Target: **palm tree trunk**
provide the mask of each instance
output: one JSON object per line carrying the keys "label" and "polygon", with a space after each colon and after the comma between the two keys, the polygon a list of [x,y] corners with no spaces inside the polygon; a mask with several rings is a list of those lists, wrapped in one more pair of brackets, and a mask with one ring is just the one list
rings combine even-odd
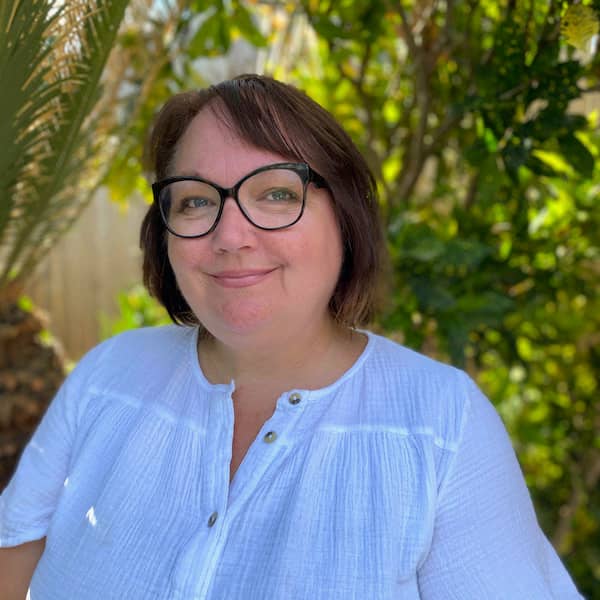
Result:
{"label": "palm tree trunk", "polygon": [[49,403],[65,376],[65,360],[60,347],[55,343],[45,341],[45,336],[41,335],[45,326],[45,318],[39,310],[27,307],[20,299],[23,285],[17,281],[0,290],[0,491],[7,484],[23,448],[30,437]]}

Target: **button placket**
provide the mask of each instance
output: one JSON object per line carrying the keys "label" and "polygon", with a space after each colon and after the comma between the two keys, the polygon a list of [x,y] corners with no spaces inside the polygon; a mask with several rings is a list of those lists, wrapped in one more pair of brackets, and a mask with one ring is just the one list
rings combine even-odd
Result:
{"label": "button placket", "polygon": [[[302,395],[298,392],[292,392],[287,396],[288,404],[294,406],[299,405],[302,400]],[[271,444],[276,441],[279,437],[277,432],[273,430],[268,430],[263,437],[263,443]]]}
{"label": "button placket", "polygon": [[264,474],[272,465],[274,461],[281,462],[291,450],[293,443],[287,436],[289,431],[295,431],[295,427],[304,412],[302,408],[305,404],[308,397],[307,393],[290,390],[278,398],[277,406],[272,416],[265,424],[258,436],[251,445],[229,489],[227,508],[228,520],[232,517],[246,498],[252,494]]}
{"label": "button placket", "polygon": [[[288,395],[288,403],[293,406],[297,406],[301,402],[302,398],[301,394],[297,392],[294,392]],[[270,444],[274,442],[278,439],[278,435],[276,431],[270,430],[263,437],[263,442]]]}

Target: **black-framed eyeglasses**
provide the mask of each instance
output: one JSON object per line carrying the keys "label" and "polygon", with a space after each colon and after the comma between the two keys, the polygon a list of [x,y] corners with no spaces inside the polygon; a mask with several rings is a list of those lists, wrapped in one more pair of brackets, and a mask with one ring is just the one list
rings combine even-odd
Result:
{"label": "black-framed eyeglasses", "polygon": [[256,227],[265,230],[276,230],[293,226],[301,217],[305,208],[306,192],[309,184],[313,183],[318,187],[327,187],[325,180],[306,163],[277,163],[261,167],[247,174],[231,188],[223,188],[212,182],[202,178],[193,176],[183,176],[171,177],[152,184],[154,200],[158,205],[165,226],[173,235],[184,238],[197,238],[208,234],[215,229],[221,217],[225,201],[229,197],[233,198],[246,219]]}

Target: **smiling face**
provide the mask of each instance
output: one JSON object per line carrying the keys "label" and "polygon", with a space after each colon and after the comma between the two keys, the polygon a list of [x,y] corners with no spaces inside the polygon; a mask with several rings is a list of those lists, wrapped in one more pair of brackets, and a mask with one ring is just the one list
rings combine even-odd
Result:
{"label": "smiling face", "polygon": [[[272,231],[259,230],[245,218],[233,199],[226,199],[221,219],[214,231],[202,238],[184,239],[168,234],[168,256],[182,294],[202,325],[218,340],[229,345],[239,345],[259,337],[265,341],[311,328],[327,327],[331,321],[328,305],[338,279],[342,261],[342,245],[340,231],[328,192],[311,185],[307,189],[305,210],[301,219],[290,228]],[[171,175],[197,175],[228,189],[253,170],[274,163],[287,162],[287,158],[249,145],[242,140],[207,107],[194,118],[178,143]]]}

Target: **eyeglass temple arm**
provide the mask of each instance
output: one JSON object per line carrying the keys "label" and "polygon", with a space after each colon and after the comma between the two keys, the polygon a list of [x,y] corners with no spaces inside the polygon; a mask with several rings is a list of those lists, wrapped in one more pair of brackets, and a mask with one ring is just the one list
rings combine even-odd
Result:
{"label": "eyeglass temple arm", "polygon": [[328,188],[328,186],[326,180],[319,174],[313,170],[311,168],[310,175],[310,181],[314,183],[316,187],[321,188]]}

